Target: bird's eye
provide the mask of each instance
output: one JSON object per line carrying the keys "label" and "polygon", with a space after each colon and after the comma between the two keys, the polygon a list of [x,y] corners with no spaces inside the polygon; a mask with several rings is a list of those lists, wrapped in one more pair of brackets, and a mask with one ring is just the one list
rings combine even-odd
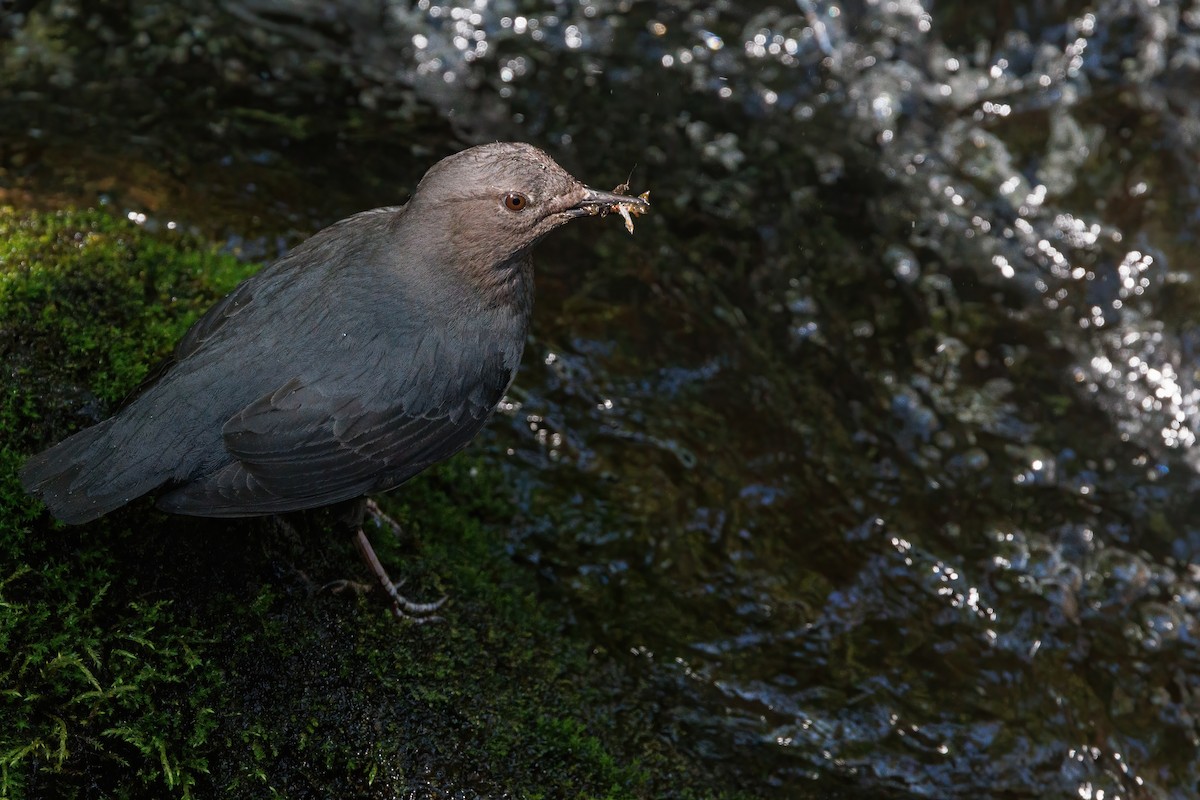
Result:
{"label": "bird's eye", "polygon": [[529,202],[527,197],[521,193],[513,192],[507,194],[504,198],[504,204],[507,209],[511,211],[518,212],[524,210],[527,206]]}

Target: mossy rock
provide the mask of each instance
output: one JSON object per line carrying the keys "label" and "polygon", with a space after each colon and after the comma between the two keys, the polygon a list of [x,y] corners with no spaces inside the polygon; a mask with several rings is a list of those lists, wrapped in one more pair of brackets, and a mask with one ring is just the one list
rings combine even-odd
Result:
{"label": "mossy rock", "polygon": [[587,647],[562,635],[564,611],[539,604],[535,575],[505,554],[507,527],[515,514],[496,467],[470,450],[411,482],[384,502],[407,529],[404,542],[375,531],[376,548],[416,599],[450,594],[442,623],[406,625],[391,618],[379,594],[323,591],[319,588],[342,577],[368,581],[348,540],[333,535],[321,514],[299,515],[288,527],[268,520],[221,522],[164,516],[143,500],[84,527],[62,527],[21,491],[16,473],[25,456],[108,414],[146,375],[198,313],[256,268],[189,236],[148,230],[98,210],[51,214],[0,210],[0,424],[5,432],[0,458],[0,798],[64,796],[379,797],[591,797],[708,796],[687,788],[687,767],[660,742],[624,743],[604,681],[592,678]]}

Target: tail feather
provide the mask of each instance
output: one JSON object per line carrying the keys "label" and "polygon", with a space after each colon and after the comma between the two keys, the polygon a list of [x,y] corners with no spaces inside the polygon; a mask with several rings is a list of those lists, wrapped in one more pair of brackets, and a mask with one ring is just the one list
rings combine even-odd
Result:
{"label": "tail feather", "polygon": [[157,470],[123,468],[110,462],[125,447],[119,433],[118,419],[113,418],[78,432],[57,445],[29,458],[20,473],[20,480],[26,491],[42,499],[56,518],[70,524],[86,523],[122,506],[162,484],[169,476]]}

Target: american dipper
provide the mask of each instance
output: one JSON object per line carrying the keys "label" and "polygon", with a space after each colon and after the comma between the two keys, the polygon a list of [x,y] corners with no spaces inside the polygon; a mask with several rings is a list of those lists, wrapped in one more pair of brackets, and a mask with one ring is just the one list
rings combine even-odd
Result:
{"label": "american dipper", "polygon": [[[74,524],[89,522],[145,494],[156,493],[158,507],[168,512],[209,517],[245,517],[297,511],[350,501],[393,488],[464,447],[481,429],[516,376],[534,298],[530,248],[545,235],[578,216],[647,210],[646,200],[589,189],[538,148],[517,142],[474,147],[441,160],[425,174],[407,205],[365,211],[322,230],[238,286],[195,323],[176,346],[170,367],[115,415],[30,458],[20,474],[25,490],[40,497],[58,519]],[[360,549],[395,602],[396,613],[428,611],[432,605],[407,603],[387,578],[361,528],[365,499],[350,516]]]}

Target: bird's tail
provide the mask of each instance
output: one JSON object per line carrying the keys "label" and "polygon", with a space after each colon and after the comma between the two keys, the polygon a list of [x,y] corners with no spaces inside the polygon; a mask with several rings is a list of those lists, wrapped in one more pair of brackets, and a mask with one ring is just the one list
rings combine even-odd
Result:
{"label": "bird's tail", "polygon": [[158,470],[125,463],[121,455],[126,443],[121,440],[119,422],[114,417],[75,434],[53,447],[29,458],[21,470],[20,479],[26,491],[40,498],[48,507],[55,517],[69,524],[82,524],[95,519],[154,489],[168,477]]}

